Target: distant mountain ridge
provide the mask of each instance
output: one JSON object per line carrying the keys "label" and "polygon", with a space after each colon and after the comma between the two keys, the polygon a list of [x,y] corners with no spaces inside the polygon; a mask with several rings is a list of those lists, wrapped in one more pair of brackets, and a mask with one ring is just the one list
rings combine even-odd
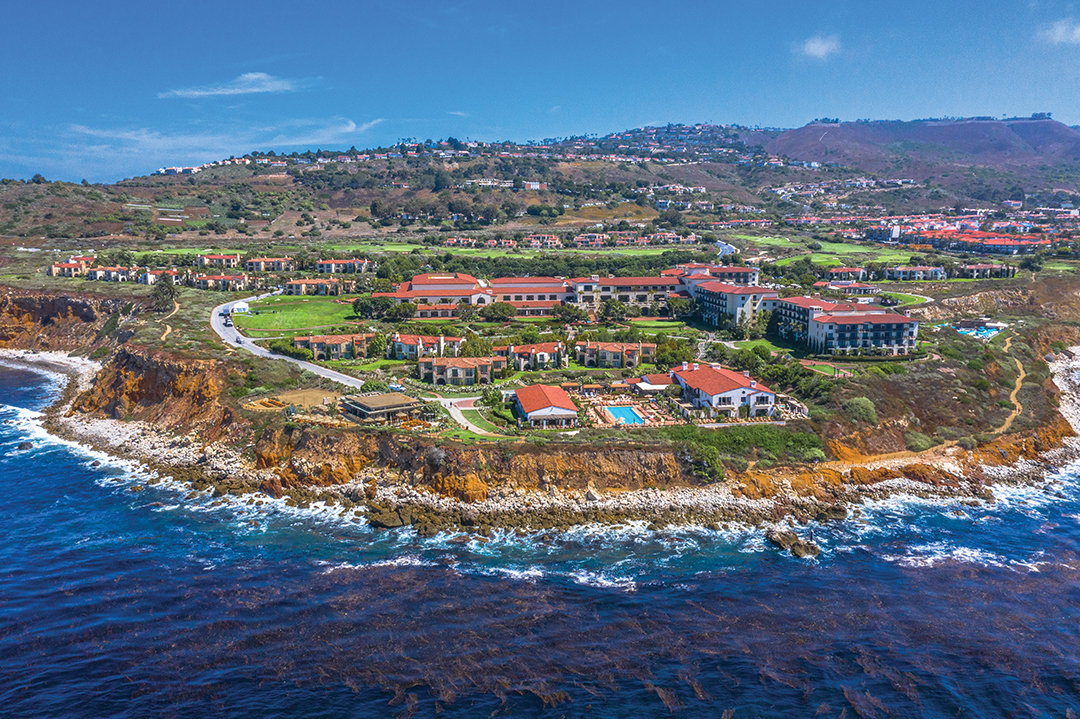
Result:
{"label": "distant mountain ridge", "polygon": [[836,123],[816,122],[800,128],[785,131],[765,143],[764,148],[770,153],[804,161],[831,162],[872,172],[906,171],[917,178],[935,173],[943,165],[974,165],[1013,170],[1065,163],[1080,163],[1080,130],[1043,116],[1027,119],[994,120],[981,118],[938,120],[847,122]]}

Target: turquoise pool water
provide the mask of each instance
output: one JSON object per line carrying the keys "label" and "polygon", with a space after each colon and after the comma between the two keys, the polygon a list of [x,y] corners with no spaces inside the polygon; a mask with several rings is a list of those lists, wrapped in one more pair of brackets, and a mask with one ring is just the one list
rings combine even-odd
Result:
{"label": "turquoise pool water", "polygon": [[621,420],[626,424],[644,424],[645,420],[633,407],[621,406],[608,406],[606,408],[616,420]]}
{"label": "turquoise pool water", "polygon": [[957,330],[959,333],[975,337],[982,340],[987,340],[998,334],[1001,330],[994,328],[981,327],[983,328],[965,328]]}

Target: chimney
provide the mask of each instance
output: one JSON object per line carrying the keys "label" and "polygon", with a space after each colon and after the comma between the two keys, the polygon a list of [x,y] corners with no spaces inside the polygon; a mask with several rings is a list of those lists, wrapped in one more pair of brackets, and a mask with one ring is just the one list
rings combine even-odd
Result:
{"label": "chimney", "polygon": [[599,280],[599,276],[597,275],[592,275],[591,274],[590,279],[592,282],[598,282]]}
{"label": "chimney", "polygon": [[514,353],[514,344],[513,346],[512,344],[508,346],[508,356],[512,356]]}
{"label": "chimney", "polygon": [[751,380],[750,385],[751,388],[756,388],[756,381],[752,380]]}
{"label": "chimney", "polygon": [[682,369],[683,371],[687,371],[689,367],[688,362],[684,361],[683,363],[682,361]]}
{"label": "chimney", "polygon": [[745,378],[749,378],[750,376],[750,375],[749,371],[743,371],[743,375]]}
{"label": "chimney", "polygon": [[696,371],[699,369],[699,365],[698,363],[694,363],[693,366],[693,370]]}

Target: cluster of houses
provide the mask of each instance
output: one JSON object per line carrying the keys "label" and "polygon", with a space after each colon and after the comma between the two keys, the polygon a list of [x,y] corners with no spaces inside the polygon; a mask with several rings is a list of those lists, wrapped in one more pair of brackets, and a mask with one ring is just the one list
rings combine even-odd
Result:
{"label": "cluster of houses", "polygon": [[693,245],[701,243],[701,238],[694,234],[682,236],[673,232],[658,232],[643,237],[634,231],[614,231],[609,233],[584,233],[566,240],[552,234],[531,234],[519,240],[511,238],[485,240],[463,237],[454,237],[445,239],[442,244],[446,247],[481,248],[486,249],[506,249],[525,248],[537,250],[544,249],[554,250],[572,247],[581,249],[594,248],[643,246],[677,244],[675,245]]}

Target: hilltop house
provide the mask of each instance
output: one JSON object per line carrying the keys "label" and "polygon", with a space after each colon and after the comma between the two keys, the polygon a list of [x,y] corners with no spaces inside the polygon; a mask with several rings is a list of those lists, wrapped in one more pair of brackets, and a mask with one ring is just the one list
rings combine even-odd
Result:
{"label": "hilltop house", "polygon": [[773,416],[776,408],[776,394],[767,387],[751,379],[748,372],[739,373],[712,365],[701,366],[684,362],[681,369],[672,370],[670,376],[683,388],[683,411],[687,414],[690,409],[703,410],[708,418],[718,417],[737,418],[742,410],[750,417]]}

